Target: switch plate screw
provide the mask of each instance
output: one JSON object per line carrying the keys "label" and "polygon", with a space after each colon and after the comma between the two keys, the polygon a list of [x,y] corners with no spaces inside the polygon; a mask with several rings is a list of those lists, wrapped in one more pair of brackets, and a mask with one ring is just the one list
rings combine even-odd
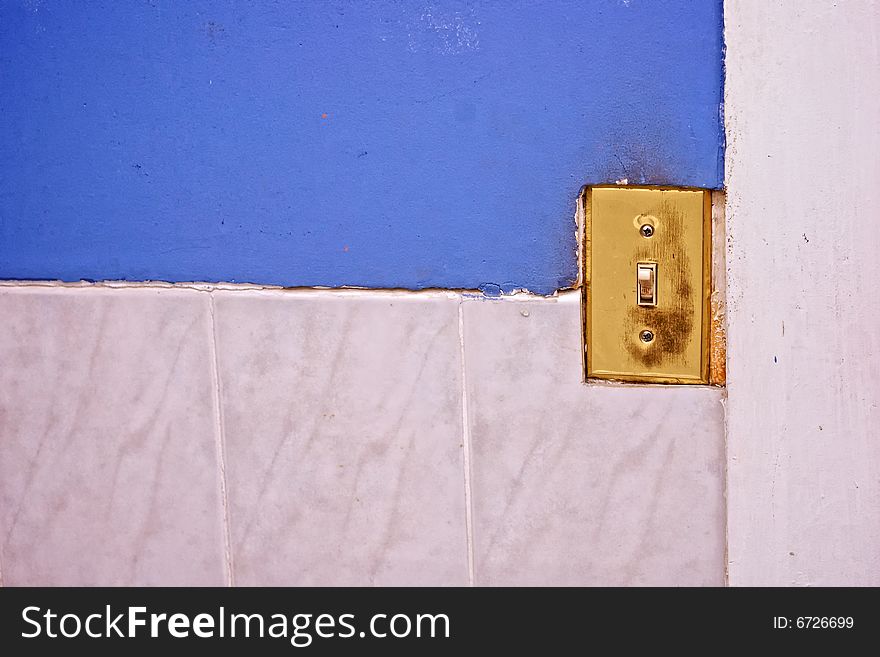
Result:
{"label": "switch plate screw", "polygon": [[653,332],[649,330],[642,330],[639,336],[642,341],[646,343],[652,342],[654,338]]}
{"label": "switch plate screw", "polygon": [[654,227],[649,224],[645,224],[640,227],[640,231],[643,237],[650,238],[654,233]]}

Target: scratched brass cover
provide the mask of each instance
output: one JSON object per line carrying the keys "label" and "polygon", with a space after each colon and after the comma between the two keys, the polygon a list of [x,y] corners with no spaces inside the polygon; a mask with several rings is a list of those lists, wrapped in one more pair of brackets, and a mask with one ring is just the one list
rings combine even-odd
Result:
{"label": "scratched brass cover", "polygon": [[[708,304],[710,289],[710,193],[706,190],[630,187],[589,187],[586,196],[585,256],[585,338],[587,377],[659,383],[708,383]],[[657,306],[637,306],[637,263],[657,263]],[[643,331],[651,331],[654,339],[646,343],[640,336]],[[650,225],[654,233],[646,238],[641,231],[644,225]]]}

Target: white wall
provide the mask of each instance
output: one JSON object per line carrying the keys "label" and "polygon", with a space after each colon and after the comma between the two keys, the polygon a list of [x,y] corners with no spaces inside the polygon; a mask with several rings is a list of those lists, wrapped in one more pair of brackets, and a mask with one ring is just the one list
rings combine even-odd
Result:
{"label": "white wall", "polygon": [[726,96],[727,132],[729,343],[728,462],[729,581],[733,585],[880,585],[880,298],[880,208],[880,3],[868,0],[830,2],[726,0],[727,79]]}

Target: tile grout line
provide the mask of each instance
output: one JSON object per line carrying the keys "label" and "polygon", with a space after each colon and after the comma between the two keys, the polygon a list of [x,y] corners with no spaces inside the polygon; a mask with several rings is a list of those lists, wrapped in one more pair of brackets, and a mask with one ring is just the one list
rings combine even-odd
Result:
{"label": "tile grout line", "polygon": [[469,427],[469,417],[467,399],[467,385],[464,338],[463,299],[460,297],[458,307],[458,323],[461,369],[461,391],[462,427],[464,482],[468,572],[468,582],[471,587],[475,586],[472,495],[471,478],[471,451]]}
{"label": "tile grout line", "polygon": [[215,415],[216,423],[216,444],[219,472],[221,500],[223,512],[224,555],[225,557],[226,583],[228,587],[234,586],[234,575],[229,512],[227,487],[225,442],[225,438],[217,342],[217,329],[215,317],[215,302],[213,293],[209,292],[212,333],[213,377],[216,411]]}

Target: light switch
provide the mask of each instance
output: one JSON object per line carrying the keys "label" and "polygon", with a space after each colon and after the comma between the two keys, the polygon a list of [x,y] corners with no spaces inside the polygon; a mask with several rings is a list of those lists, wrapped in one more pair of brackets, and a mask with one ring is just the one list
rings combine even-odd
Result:
{"label": "light switch", "polygon": [[708,304],[710,289],[710,194],[707,190],[609,186],[588,188],[586,196],[585,275],[585,339],[587,378],[664,383],[708,383]]}
{"label": "light switch", "polygon": [[657,287],[656,283],[657,263],[637,263],[637,305],[642,306],[656,306]]}

